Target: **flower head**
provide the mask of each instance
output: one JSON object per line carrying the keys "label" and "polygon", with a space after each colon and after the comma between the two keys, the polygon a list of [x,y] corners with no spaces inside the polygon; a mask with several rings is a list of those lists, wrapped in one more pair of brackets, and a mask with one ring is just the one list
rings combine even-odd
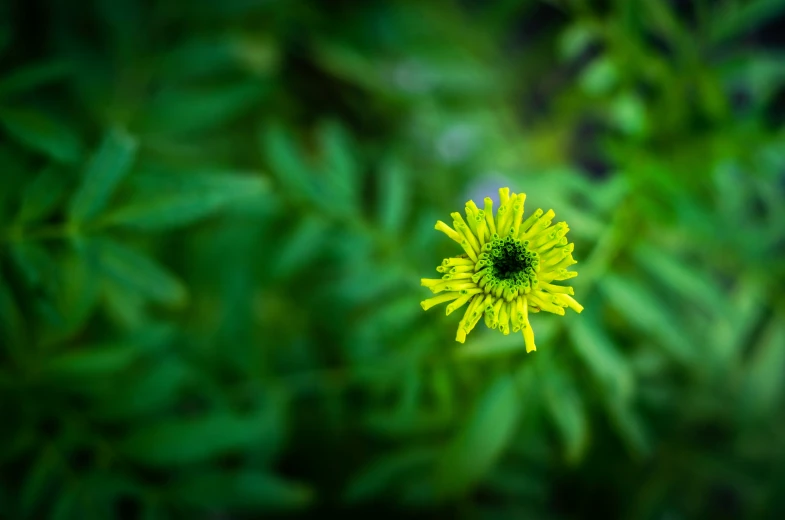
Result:
{"label": "flower head", "polygon": [[468,304],[458,327],[456,340],[463,343],[466,337],[483,317],[486,326],[506,334],[522,331],[527,352],[536,350],[533,333],[528,317],[529,312],[544,311],[564,315],[566,306],[579,313],[584,309],[573,297],[573,288],[552,283],[576,277],[577,273],[566,269],[577,262],[572,258],[573,244],[568,244],[566,236],[569,229],[564,221],[551,226],[555,213],[538,209],[524,220],[525,194],[510,193],[509,188],[501,188],[500,193],[500,206],[494,218],[493,201],[486,196],[482,210],[471,199],[466,205],[466,219],[458,212],[452,213],[453,228],[439,220],[434,227],[462,246],[465,254],[445,259],[436,271],[444,274],[441,279],[421,279],[422,285],[429,288],[436,296],[420,303],[425,311],[438,304],[450,302],[446,308],[447,315]]}

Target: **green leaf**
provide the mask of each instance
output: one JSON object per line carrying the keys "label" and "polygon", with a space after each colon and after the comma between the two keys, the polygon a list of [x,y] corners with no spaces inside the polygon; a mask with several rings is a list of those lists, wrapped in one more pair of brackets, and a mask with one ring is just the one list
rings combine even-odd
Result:
{"label": "green leaf", "polygon": [[[399,409],[392,412],[388,411],[369,414],[364,423],[370,432],[381,437],[390,438],[415,437],[447,430],[450,426],[453,419],[452,415],[443,411],[425,410],[418,411],[414,410],[403,410]],[[399,405],[406,406],[403,399]]]}
{"label": "green leaf", "polygon": [[645,428],[644,423],[631,404],[622,402],[618,400],[611,399],[605,402],[609,415],[616,430],[626,444],[631,453],[635,456],[640,457],[646,457],[650,455],[652,450],[650,437]]}
{"label": "green leaf", "polygon": [[115,129],[107,132],[99,149],[94,153],[84,173],[81,185],[71,200],[69,214],[72,221],[81,222],[93,218],[105,208],[118,185],[131,169],[137,146],[136,139],[122,131]]}
{"label": "green leaf", "polygon": [[56,298],[54,302],[58,314],[62,319],[58,326],[50,330],[42,331],[41,338],[42,343],[57,343],[74,334],[82,327],[92,314],[99,302],[100,278],[95,276],[95,263],[78,252],[70,252],[58,258],[59,283]]}
{"label": "green leaf", "polygon": [[100,410],[100,417],[112,420],[131,420],[164,410],[174,405],[184,384],[191,380],[193,374],[183,362],[173,357],[167,357],[162,359],[157,357],[135,375],[133,380],[119,388],[113,395],[111,401],[106,403]]}
{"label": "green leaf", "polygon": [[591,319],[592,314],[585,311],[578,319],[572,320],[567,329],[575,349],[603,390],[606,396],[612,396],[624,402],[632,398],[634,378],[629,365],[597,321]]}
{"label": "green leaf", "polygon": [[59,287],[57,263],[51,256],[48,250],[38,243],[32,242],[19,242],[13,244],[12,251],[13,258],[19,270],[31,289],[44,291],[49,296],[55,295]]}
{"label": "green leaf", "polygon": [[435,486],[439,495],[444,498],[460,495],[478,483],[492,468],[513,438],[521,411],[521,405],[514,378],[509,375],[501,375],[496,378],[479,399],[466,423],[458,434],[447,446],[441,454],[436,464],[435,477]]}
{"label": "green leaf", "polygon": [[379,210],[379,221],[382,229],[388,233],[395,234],[400,233],[410,208],[411,203],[409,189],[409,176],[401,163],[394,159],[388,159],[383,164],[379,173],[377,203]]}
{"label": "green leaf", "polygon": [[23,318],[7,283],[2,278],[2,273],[0,273],[0,345],[18,360],[21,352],[18,348],[25,344],[26,337]]}
{"label": "green leaf", "polygon": [[302,199],[314,199],[316,194],[312,178],[313,173],[310,167],[304,160],[301,152],[293,135],[279,124],[269,124],[260,132],[260,148],[263,156],[269,165],[272,172],[283,187],[287,189],[293,198]]}
{"label": "green leaf", "polygon": [[253,36],[226,36],[205,38],[198,36],[184,42],[162,57],[160,75],[179,81],[205,77],[240,70],[244,70],[259,76],[269,75],[274,72],[280,58],[276,40],[261,33],[253,33]]}
{"label": "green leaf", "polygon": [[76,379],[90,377],[106,377],[123,370],[132,365],[138,358],[142,352],[136,345],[130,344],[128,345],[100,345],[84,347],[75,352],[68,353],[51,358],[46,364],[45,369],[51,375]]}
{"label": "green leaf", "polygon": [[301,270],[319,259],[322,252],[327,244],[327,240],[330,236],[329,230],[323,218],[304,218],[298,227],[293,231],[288,239],[279,249],[270,269],[275,277],[282,279]]}
{"label": "green leaf", "polygon": [[589,49],[589,46],[597,40],[597,35],[595,30],[590,26],[584,23],[575,23],[563,32],[559,46],[560,56],[563,60],[572,60],[576,59]]}
{"label": "green leaf", "polygon": [[782,376],[785,371],[785,322],[781,313],[773,318],[765,330],[761,340],[754,348],[754,353],[745,368],[741,389],[740,406],[741,415],[747,419],[766,419],[780,410],[783,399],[783,389],[785,385],[785,380]]}
{"label": "green leaf", "polygon": [[104,278],[101,282],[101,293],[108,316],[118,325],[127,330],[136,329],[146,324],[147,320],[147,316],[145,310],[146,298],[139,292],[134,290],[130,290],[125,286],[110,278]]}
{"label": "green leaf", "polygon": [[704,271],[692,267],[661,247],[655,247],[645,242],[635,248],[634,253],[636,261],[654,275],[662,283],[685,299],[693,302],[719,317],[726,315],[724,304],[725,298],[717,288],[716,284]]}
{"label": "green leaf", "polygon": [[187,294],[185,286],[176,278],[151,258],[122,244],[109,239],[94,239],[91,244],[95,249],[98,264],[101,271],[127,290],[159,303],[177,305],[185,301]]}
{"label": "green leaf", "polygon": [[48,447],[44,447],[40,452],[31,466],[25,476],[19,503],[21,516],[27,518],[45,503],[48,489],[59,476],[60,462]]}
{"label": "green leaf", "polygon": [[82,489],[75,484],[71,484],[63,489],[58,490],[58,493],[52,499],[52,510],[48,518],[52,520],[72,520],[79,517],[78,510],[82,493]]}
{"label": "green leaf", "polygon": [[142,422],[121,444],[119,448],[126,456],[146,465],[164,467],[205,461],[214,457],[248,449],[253,445],[269,442],[277,433],[277,425],[273,422],[278,418],[263,410],[253,415],[242,415],[225,412],[215,412],[198,418],[172,418],[156,423]]}
{"label": "green leaf", "polygon": [[597,96],[609,93],[612,88],[618,83],[618,70],[614,62],[609,57],[605,56],[597,58],[587,66],[581,74],[579,79],[581,86],[586,93],[592,95]]}
{"label": "green leaf", "polygon": [[314,59],[317,65],[321,67],[334,76],[373,91],[378,91],[382,93],[394,93],[394,88],[390,81],[384,78],[380,70],[380,62],[366,56],[347,46],[337,44],[324,40],[316,42],[312,49]]}
{"label": "green leaf", "polygon": [[34,180],[27,185],[23,193],[19,211],[16,218],[17,222],[24,223],[45,219],[55,211],[63,198],[67,185],[66,177],[62,171],[50,166],[37,175]]}
{"label": "green leaf", "polygon": [[70,72],[71,68],[66,62],[60,61],[48,61],[43,63],[29,64],[22,68],[14,71],[0,80],[0,97],[27,91],[38,87],[47,83],[61,79]]}
{"label": "green leaf", "polygon": [[264,197],[269,193],[267,180],[257,175],[240,174],[236,172],[225,173],[159,174],[140,174],[135,176],[130,186],[132,194],[130,201],[106,215],[104,220],[108,224],[149,231],[170,229],[185,226],[242,204],[267,205],[273,208],[271,202]]}
{"label": "green leaf", "polygon": [[519,499],[523,497],[537,499],[541,499],[546,495],[548,488],[548,483],[544,481],[535,474],[528,474],[517,465],[510,464],[507,468],[501,467],[492,472],[489,476],[486,483],[487,487],[495,492],[511,499]]}
{"label": "green leaf", "polygon": [[259,511],[278,510],[295,510],[304,508],[311,503],[312,495],[310,489],[300,484],[285,480],[275,475],[259,471],[247,470],[233,471],[203,470],[178,479],[172,484],[167,496],[174,502],[201,508],[224,508]]}
{"label": "green leaf", "polygon": [[724,300],[724,305],[727,309],[727,317],[715,321],[706,342],[712,346],[712,356],[710,360],[715,361],[721,370],[739,361],[748,344],[748,339],[755,329],[762,321],[768,307],[760,303],[765,300],[770,282],[767,277],[762,277],[753,272],[746,272],[741,274],[733,290]]}
{"label": "green leaf", "polygon": [[201,132],[221,126],[238,117],[249,113],[265,94],[265,86],[256,82],[244,82],[206,89],[176,89],[165,91],[149,105],[144,126],[151,140],[160,135],[180,135]]}
{"label": "green leaf", "polygon": [[630,136],[641,136],[645,134],[648,126],[646,108],[640,97],[633,93],[628,92],[615,97],[610,109],[610,114],[611,118],[617,127],[623,132]]}
{"label": "green leaf", "polygon": [[594,377],[600,385],[603,392],[603,403],[619,434],[627,443],[631,450],[637,454],[647,454],[650,449],[648,441],[640,421],[634,414],[631,405],[635,393],[634,378],[631,367],[596,321],[592,320],[592,314],[584,312],[578,319],[573,320],[567,328],[577,353],[581,356]]}
{"label": "green leaf", "polygon": [[110,467],[92,470],[82,477],[86,494],[83,508],[91,511],[95,518],[115,518],[118,504],[123,502],[138,503],[149,497],[149,491],[143,487],[136,476],[130,472],[121,472]]}
{"label": "green leaf", "polygon": [[358,189],[361,183],[359,163],[354,151],[355,147],[346,128],[336,121],[329,121],[321,124],[319,128],[319,136],[324,167],[331,200],[329,204],[341,213],[355,213],[358,209]]}
{"label": "green leaf", "polygon": [[518,334],[505,337],[498,335],[484,334],[486,335],[479,335],[470,342],[460,345],[453,350],[453,356],[457,359],[468,360],[489,358],[508,355],[525,350],[525,344],[522,337]]}
{"label": "green leaf", "polygon": [[67,163],[73,163],[80,158],[82,151],[81,144],[76,132],[51,116],[31,108],[1,108],[0,113],[0,121],[8,133],[22,144],[39,152],[43,153],[60,162]]}
{"label": "green leaf", "polygon": [[345,492],[344,499],[347,503],[352,504],[368,501],[384,495],[389,496],[391,490],[399,486],[408,479],[408,476],[425,468],[434,460],[437,454],[436,449],[429,447],[414,447],[380,457],[353,477],[348,484]]}
{"label": "green leaf", "polygon": [[619,275],[607,275],[600,285],[602,292],[607,296],[608,302],[612,306],[634,326],[660,340],[661,346],[675,359],[682,363],[687,363],[697,358],[695,346],[675,324],[676,319],[667,313],[665,305],[656,300],[654,296],[640,283],[629,277],[623,277]]}
{"label": "green leaf", "polygon": [[726,2],[725,7],[718,15],[713,17],[709,33],[710,40],[715,43],[732,38],[757,27],[777,17],[779,13],[785,9],[785,3],[780,0],[751,0],[747,2],[735,2],[735,8],[730,8]]}
{"label": "green leaf", "polygon": [[785,53],[769,50],[741,53],[725,61],[720,73],[722,78],[726,84],[733,88],[742,88],[750,94],[753,107],[761,109],[775,96],[778,90],[785,81]]}
{"label": "green leaf", "polygon": [[556,363],[552,361],[542,366],[542,379],[544,386],[544,396],[546,408],[553,419],[561,435],[566,448],[566,460],[571,463],[577,463],[583,456],[588,446],[588,420],[583,402],[572,378]]}

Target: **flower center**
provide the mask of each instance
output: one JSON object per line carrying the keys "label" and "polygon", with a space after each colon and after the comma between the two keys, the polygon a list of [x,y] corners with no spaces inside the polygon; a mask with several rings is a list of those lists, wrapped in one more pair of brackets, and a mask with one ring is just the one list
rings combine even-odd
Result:
{"label": "flower center", "polygon": [[539,255],[529,249],[529,241],[520,241],[509,236],[503,239],[494,234],[489,242],[484,244],[475,267],[475,273],[472,277],[473,282],[478,284],[487,293],[494,292],[498,298],[504,295],[508,302],[519,294],[527,294],[538,285],[538,275],[540,262]]}
{"label": "flower center", "polygon": [[533,267],[534,259],[534,254],[527,249],[528,242],[525,244],[518,240],[511,237],[503,239],[496,239],[491,242],[491,249],[490,253],[491,261],[492,273],[497,280],[512,280],[518,277],[518,275],[525,274],[528,268]]}

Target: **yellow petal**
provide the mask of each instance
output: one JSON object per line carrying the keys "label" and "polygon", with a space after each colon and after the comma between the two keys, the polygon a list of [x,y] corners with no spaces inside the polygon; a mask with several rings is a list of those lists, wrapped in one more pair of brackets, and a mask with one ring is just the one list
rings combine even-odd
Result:
{"label": "yellow petal", "polygon": [[458,292],[448,292],[432,298],[425,300],[420,303],[422,308],[426,311],[435,305],[449,301],[454,300],[462,296]]}
{"label": "yellow petal", "polygon": [[487,196],[484,200],[484,212],[490,235],[496,234],[497,231],[493,216],[493,200]]}
{"label": "yellow petal", "polygon": [[566,294],[556,294],[554,297],[561,301],[567,306],[572,309],[576,312],[580,314],[582,312],[583,308],[575,299],[570,296]]}
{"label": "yellow petal", "polygon": [[440,220],[435,223],[435,229],[443,232],[450,238],[460,244],[462,237],[455,230],[445,223]]}
{"label": "yellow petal", "polygon": [[454,301],[446,307],[446,315],[450,316],[450,314],[464,305],[474,296],[472,295],[464,295]]}

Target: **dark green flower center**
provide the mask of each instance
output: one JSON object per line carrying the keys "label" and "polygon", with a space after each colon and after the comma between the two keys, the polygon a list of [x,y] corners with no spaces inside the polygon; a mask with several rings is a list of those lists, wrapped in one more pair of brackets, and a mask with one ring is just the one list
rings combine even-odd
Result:
{"label": "dark green flower center", "polygon": [[511,237],[503,239],[496,239],[491,242],[490,256],[492,273],[495,278],[499,280],[512,280],[517,278],[524,274],[529,267],[533,267],[535,256],[527,247],[528,243],[524,243]]}

